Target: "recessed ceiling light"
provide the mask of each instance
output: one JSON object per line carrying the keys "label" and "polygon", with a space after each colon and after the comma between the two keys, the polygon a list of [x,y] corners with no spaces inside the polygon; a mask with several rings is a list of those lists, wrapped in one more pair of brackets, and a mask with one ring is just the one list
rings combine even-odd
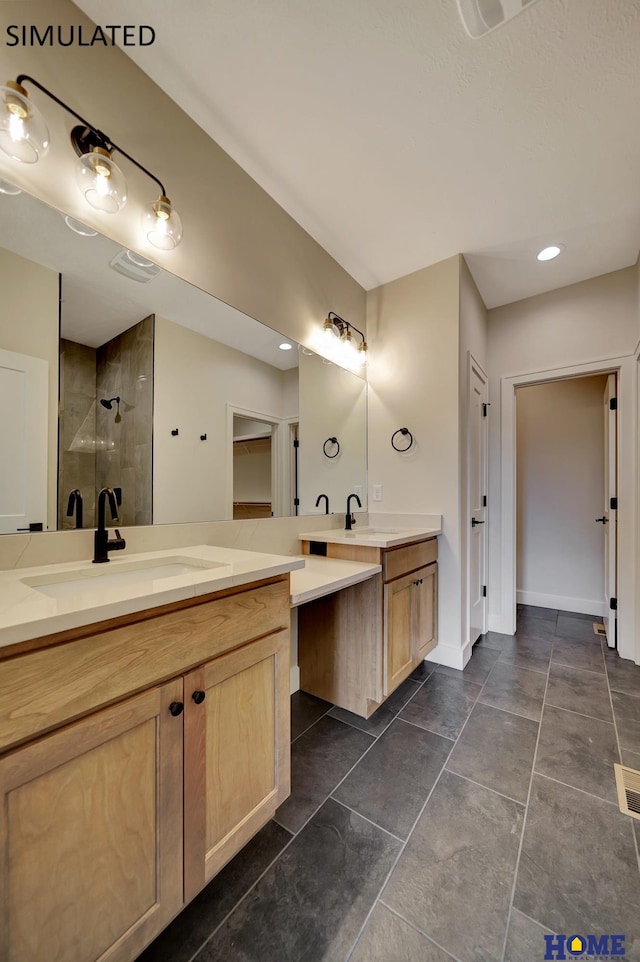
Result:
{"label": "recessed ceiling light", "polygon": [[64,216],[65,224],[74,232],[82,236],[89,237],[97,236],[98,232],[92,228],[73,218],[68,215]]}
{"label": "recessed ceiling light", "polygon": [[285,351],[292,350],[293,345],[290,343],[284,342],[279,345],[279,349]]}
{"label": "recessed ceiling light", "polygon": [[22,193],[21,189],[10,183],[0,179],[0,193],[12,196],[18,195]]}
{"label": "recessed ceiling light", "polygon": [[563,249],[561,245],[551,245],[541,250],[537,255],[537,259],[540,261],[547,261],[553,259],[559,255]]}

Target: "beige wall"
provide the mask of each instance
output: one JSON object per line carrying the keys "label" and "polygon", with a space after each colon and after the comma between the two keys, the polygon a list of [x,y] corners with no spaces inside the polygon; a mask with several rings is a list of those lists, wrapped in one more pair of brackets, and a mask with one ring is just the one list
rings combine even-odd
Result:
{"label": "beige wall", "polygon": [[[14,352],[44,359],[49,364],[49,416],[47,474],[47,522],[49,529],[56,529],[58,401],[59,352],[58,342],[59,320],[59,281],[57,273],[6,250],[0,248],[0,290],[2,294],[2,320],[0,326],[0,348]],[[3,412],[4,417],[11,412]]]}
{"label": "beige wall", "polygon": [[[227,431],[227,404],[269,416],[284,417],[284,373],[260,361],[156,315],[154,362],[154,432],[153,511],[154,523],[181,523],[197,521],[213,521],[232,517],[232,440]],[[179,436],[171,435],[173,428],[178,428]],[[202,433],[207,435],[207,441],[199,440]]]}
{"label": "beige wall", "polygon": [[[442,513],[443,533],[439,540],[439,648],[433,658],[445,658],[442,649],[449,648],[453,659],[460,656],[462,642],[459,502],[460,498],[459,435],[459,295],[460,260],[457,256],[382,286],[369,293],[367,326],[371,357],[369,367],[369,483],[383,485],[383,501],[369,501],[371,513]],[[389,441],[395,430],[406,425],[414,435],[414,446],[406,455],[394,452]]]}
{"label": "beige wall", "polygon": [[517,574],[518,600],[523,603],[599,615],[604,615],[604,551],[603,526],[594,522],[604,511],[604,394],[607,376],[595,376],[548,383],[519,389],[517,393]]}
{"label": "beige wall", "polygon": [[[488,348],[491,408],[489,418],[490,454],[489,499],[490,512],[489,535],[489,593],[490,627],[499,630],[504,627],[501,614],[505,601],[499,593],[502,580],[501,519],[494,506],[501,504],[501,379],[525,373],[547,372],[552,377],[555,369],[632,354],[637,341],[638,325],[638,294],[636,268],[631,267],[489,311]],[[632,453],[628,451],[624,471],[631,470]],[[627,412],[627,416],[635,417],[634,412]]]}
{"label": "beige wall", "polygon": [[[321,247],[117,47],[21,48],[0,47],[0,76],[4,79],[29,73],[120,144],[161,179],[184,221],[184,241],[172,254],[141,248],[139,213],[141,204],[154,199],[158,187],[124,159],[120,161],[129,185],[129,202],[119,215],[99,215],[83,201],[75,183],[73,168],[76,158],[69,144],[69,131],[75,121],[46,97],[33,90],[33,100],[44,112],[51,131],[51,148],[46,158],[34,165],[24,165],[0,156],[0,176],[16,182],[50,204],[80,218],[127,247],[138,249],[171,271],[288,336],[309,344],[330,309],[361,327],[365,317],[365,292]],[[68,0],[5,0],[0,6],[2,24],[24,22],[27,10],[30,23],[82,24],[90,21]]]}

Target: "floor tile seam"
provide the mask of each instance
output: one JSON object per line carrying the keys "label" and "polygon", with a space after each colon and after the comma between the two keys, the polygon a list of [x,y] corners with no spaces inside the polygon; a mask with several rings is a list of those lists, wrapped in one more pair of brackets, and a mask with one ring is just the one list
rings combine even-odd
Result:
{"label": "floor tile seam", "polygon": [[197,962],[197,957],[227,921],[230,917],[240,905],[249,895],[294,841],[296,836],[279,823],[275,823],[292,835],[285,845],[275,857],[271,860],[263,871],[241,897],[237,900],[229,911],[212,931],[188,962]]}
{"label": "floor tile seam", "polygon": [[455,744],[456,739],[450,736],[443,735],[439,732],[434,731],[430,728],[426,728],[424,725],[420,725],[415,722],[400,717],[395,719],[405,724],[410,725],[422,731],[428,732],[431,734],[438,735],[443,738],[454,743]]}
{"label": "floor tile seam", "polygon": [[541,772],[534,768],[534,775],[546,779],[571,790],[577,791],[582,794],[601,802],[608,804],[618,809],[617,803],[580,788],[574,785],[571,785],[558,779]]}
{"label": "floor tile seam", "polygon": [[[612,712],[615,735],[618,749],[619,763],[622,764],[622,747],[619,734],[616,713],[613,702],[613,698],[608,669],[603,649],[603,658],[605,662],[605,674],[610,703]],[[636,853],[638,868],[640,873],[640,843],[639,834],[634,830],[632,825],[631,832]],[[617,807],[619,810],[619,803]]]}
{"label": "floor tile seam", "polygon": [[453,742],[451,749],[443,762],[443,764],[430,790],[413,823],[405,841],[401,846],[396,858],[390,868],[367,914],[352,946],[345,958],[345,962],[348,962],[374,910],[377,903],[381,901],[381,897],[397,866],[428,803],[433,793],[441,778],[456,743],[457,739]]}
{"label": "floor tile seam", "polygon": [[[505,661],[501,661],[498,659],[493,667],[499,664],[503,666],[507,666],[531,672],[538,674],[546,674],[548,669],[539,669],[525,666],[519,664],[515,662]],[[549,660],[551,662],[551,654]]]}
{"label": "floor tile seam", "polygon": [[329,798],[348,811],[362,819],[392,838],[395,841],[403,845],[405,844],[405,840],[382,826],[371,818],[339,799],[332,794]]}
{"label": "floor tile seam", "polygon": [[[377,741],[388,729],[393,722],[396,721],[401,713],[406,707],[417,695],[428,678],[421,682],[417,682],[417,687],[415,692],[410,697],[404,705],[400,707],[396,713],[390,718],[387,724],[376,736],[371,732],[352,723],[352,722],[341,719],[336,719],[335,716],[329,716],[335,719],[333,720],[341,721],[345,724],[372,737]],[[335,708],[340,706],[331,706]],[[384,705],[383,701],[380,706]]]}
{"label": "floor tile seam", "polygon": [[612,693],[625,695],[632,698],[636,699],[640,699],[640,692],[636,693],[631,692],[622,690],[618,688],[612,687],[609,679],[610,689]]}
{"label": "floor tile seam", "polygon": [[551,932],[543,923],[524,912],[521,909],[514,907],[517,912],[525,918],[547,932]]}
{"label": "floor tile seam", "polygon": [[553,703],[545,701],[543,708],[549,707],[555,710],[573,714],[579,717],[586,718],[614,727],[614,722],[594,716],[588,715],[582,712],[577,712],[577,711],[553,704]]}
{"label": "floor tile seam", "polygon": [[509,928],[513,907],[522,851],[524,842],[535,769],[542,728],[542,718],[549,682],[551,667],[551,661],[549,661],[542,701],[540,717],[532,761],[532,765],[521,831],[515,863],[504,937],[503,945],[500,960],[504,962],[507,945]]}
{"label": "floor tile seam", "polygon": [[292,745],[301,737],[313,728],[321,719],[326,717],[334,706],[335,705],[330,705],[326,712],[325,712],[317,718],[306,728],[295,737],[290,743]]}
{"label": "floor tile seam", "polygon": [[498,707],[487,702],[481,701],[480,703],[487,707],[494,708],[497,710],[503,711],[521,718],[525,718],[530,721],[540,724],[542,715],[543,706],[544,702],[540,707],[540,715],[537,719],[531,718],[531,716],[523,714],[523,713],[505,709]]}
{"label": "floor tile seam", "polygon": [[579,670],[594,674],[598,676],[602,676],[606,672],[593,669],[575,666],[559,660],[554,660],[553,655],[552,656],[551,663],[561,667],[565,667]]}
{"label": "floor tile seam", "polygon": [[386,908],[390,912],[439,949],[449,958],[456,962],[461,962],[458,957],[454,955],[431,936],[414,923],[407,918],[400,912],[389,905],[382,898],[377,901]]}
{"label": "floor tile seam", "polygon": [[516,799],[491,787],[479,782],[452,769],[445,767],[445,770],[480,788],[491,792],[524,808],[525,806],[525,802]]}

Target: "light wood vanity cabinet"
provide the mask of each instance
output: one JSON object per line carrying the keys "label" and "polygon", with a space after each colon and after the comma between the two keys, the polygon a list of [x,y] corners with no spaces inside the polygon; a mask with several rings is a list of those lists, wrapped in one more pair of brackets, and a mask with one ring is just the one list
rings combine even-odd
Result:
{"label": "light wood vanity cabinet", "polygon": [[[3,853],[0,877],[0,960],[15,962],[131,962],[221,867],[266,823],[289,793],[289,576],[262,586],[161,614],[140,613],[141,621],[0,661],[0,797],[0,847]],[[94,703],[124,685],[123,647],[128,637],[129,695],[101,709]],[[182,659],[182,673],[173,672],[174,656]],[[85,661],[88,646],[94,645],[93,659]],[[33,728],[48,732],[33,739]],[[64,714],[75,721],[60,725]]]}
{"label": "light wood vanity cabinet", "polygon": [[[300,607],[298,616],[300,681],[301,688],[364,717],[370,716],[437,644],[437,540],[433,538],[388,549],[339,543],[327,543],[327,556],[382,564],[382,573],[364,582]],[[303,542],[303,553],[309,553],[309,542]]]}

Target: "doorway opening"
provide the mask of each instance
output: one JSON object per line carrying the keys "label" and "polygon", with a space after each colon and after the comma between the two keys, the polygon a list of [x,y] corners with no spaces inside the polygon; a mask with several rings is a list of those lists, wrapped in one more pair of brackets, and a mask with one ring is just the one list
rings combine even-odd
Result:
{"label": "doorway opening", "polygon": [[609,647],[616,646],[617,554],[617,374],[600,372],[584,376],[558,379],[517,386],[515,435],[516,499],[516,601],[520,604],[592,616],[594,624],[604,623]]}
{"label": "doorway opening", "polygon": [[250,418],[234,414],[233,419],[233,520],[240,520],[272,517],[274,513],[273,500],[273,483],[274,423],[255,418]]}

